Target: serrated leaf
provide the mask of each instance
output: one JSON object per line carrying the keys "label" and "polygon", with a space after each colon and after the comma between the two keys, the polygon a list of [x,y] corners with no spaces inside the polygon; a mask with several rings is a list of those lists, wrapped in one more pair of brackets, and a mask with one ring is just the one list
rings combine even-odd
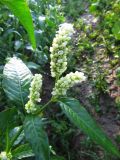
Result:
{"label": "serrated leaf", "polygon": [[5,92],[9,99],[15,103],[21,110],[21,106],[25,107],[24,106],[27,101],[29,92],[30,83],[32,78],[32,74],[30,70],[28,68],[21,60],[16,58],[17,57],[12,57],[6,65],[5,65],[3,73],[4,76],[3,81],[3,88]]}
{"label": "serrated leaf", "polygon": [[30,144],[24,144],[18,147],[12,151],[12,158],[15,159],[20,159],[34,156],[34,154],[30,146],[28,145]]}
{"label": "serrated leaf", "polygon": [[27,0],[2,0],[1,2],[7,6],[20,21],[24,27],[27,31],[29,35],[31,43],[32,43],[33,48],[36,48],[36,43],[34,33],[34,29],[32,19],[28,5],[26,1]]}
{"label": "serrated leaf", "polygon": [[35,154],[36,158],[36,160],[49,160],[49,145],[47,135],[45,131],[44,130],[43,126],[43,122],[41,118],[42,117],[36,116],[28,115],[30,116],[27,116],[25,120],[24,125],[25,136],[28,142],[30,143],[33,150]]}
{"label": "serrated leaf", "polygon": [[17,110],[15,108],[12,108],[5,110],[1,112],[0,113],[0,135],[6,132],[5,131],[8,127],[9,129],[13,128],[18,125],[17,122],[18,124]]}
{"label": "serrated leaf", "polygon": [[103,131],[97,124],[89,114],[85,108],[81,106],[78,100],[71,98],[61,98],[60,101],[61,108],[71,121],[72,122],[79,128],[83,130],[88,136],[98,144],[102,146],[105,150],[114,155],[118,157],[120,157],[120,154],[117,148]]}

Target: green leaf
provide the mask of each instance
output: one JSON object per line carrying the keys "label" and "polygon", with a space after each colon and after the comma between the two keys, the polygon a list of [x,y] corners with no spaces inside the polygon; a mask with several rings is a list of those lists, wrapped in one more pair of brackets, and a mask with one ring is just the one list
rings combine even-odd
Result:
{"label": "green leaf", "polygon": [[38,70],[40,67],[41,66],[33,62],[27,62],[26,64],[29,69],[33,69]]}
{"label": "green leaf", "polygon": [[[12,146],[16,146],[16,145],[19,145],[21,143],[21,141],[23,141],[24,138],[24,131],[22,130],[22,126],[17,126],[17,127],[15,127],[10,131],[9,136],[12,143]],[[16,140],[13,142],[14,139]],[[18,137],[16,138],[16,136]],[[21,130],[22,130],[22,131]],[[20,133],[20,134],[19,134]]]}
{"label": "green leaf", "polygon": [[36,158],[36,160],[47,160],[51,159],[49,157],[49,145],[47,135],[45,131],[44,132],[43,123],[41,117],[37,116],[34,116],[31,115],[27,116],[25,120],[24,125],[25,136],[28,142],[30,143],[33,150],[35,154]]}
{"label": "green leaf", "polygon": [[0,135],[4,133],[6,130],[6,129],[10,128],[9,129],[13,128],[19,124],[17,124],[18,120],[18,119],[17,115],[18,117],[17,110],[15,108],[11,108],[6,110],[5,110],[1,112],[0,113]]}
{"label": "green leaf", "polygon": [[112,29],[112,31],[116,39],[120,40],[120,21],[117,21],[114,25]]}
{"label": "green leaf", "polygon": [[28,145],[30,144],[24,144],[20,146],[13,150],[12,153],[13,159],[20,159],[34,156],[34,154],[30,146]]}
{"label": "green leaf", "polygon": [[5,65],[3,73],[4,76],[3,81],[3,88],[5,92],[9,99],[15,103],[21,110],[21,105],[24,108],[25,103],[27,102],[28,98],[30,83],[32,78],[32,74],[30,70],[28,68],[21,60],[16,58],[17,57],[12,57],[14,58],[10,58],[10,59],[6,65]]}
{"label": "green leaf", "polygon": [[27,31],[29,35],[30,39],[31,42],[34,49],[36,48],[36,43],[34,33],[34,29],[32,19],[28,5],[26,1],[27,0],[2,0],[1,2],[7,6],[20,21],[24,27]]}
{"label": "green leaf", "polygon": [[92,139],[98,144],[102,146],[105,150],[116,156],[120,157],[120,154],[117,148],[111,141],[103,131],[96,123],[86,110],[85,108],[81,106],[78,100],[71,98],[61,98],[60,100],[60,104],[62,109],[64,112],[68,117],[77,127],[81,129]]}
{"label": "green leaf", "polygon": [[94,4],[93,2],[89,8],[90,12],[93,13],[97,12],[97,9],[99,5],[99,2],[95,2]]}

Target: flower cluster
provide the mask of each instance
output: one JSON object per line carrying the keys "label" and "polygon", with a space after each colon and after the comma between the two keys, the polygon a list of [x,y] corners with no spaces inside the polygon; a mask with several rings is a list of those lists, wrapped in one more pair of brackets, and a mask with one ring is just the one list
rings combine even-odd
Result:
{"label": "flower cluster", "polygon": [[28,96],[29,100],[25,106],[25,108],[28,114],[29,113],[33,113],[37,110],[37,106],[36,103],[41,101],[40,97],[40,93],[39,93],[41,89],[42,85],[42,76],[39,74],[35,74],[31,83],[31,86],[29,90],[30,90],[30,95]]}
{"label": "flower cluster", "polygon": [[8,154],[5,152],[1,152],[0,155],[0,160],[11,160],[12,156],[11,153],[8,153]]}
{"label": "flower cluster", "polygon": [[69,88],[74,86],[74,85],[83,81],[85,81],[86,77],[85,78],[84,73],[76,71],[75,73],[72,72],[68,74],[64,77],[60,78],[55,85],[55,87],[53,89],[52,93],[53,97],[65,96],[67,92],[67,91]]}
{"label": "flower cluster", "polygon": [[52,77],[54,77],[58,79],[67,68],[67,55],[69,51],[69,50],[67,46],[70,40],[72,35],[74,32],[73,25],[68,23],[64,23],[62,24],[61,24],[53,41],[52,47],[50,48],[51,56],[50,54],[51,60],[51,64],[50,62],[51,66],[50,65],[51,69],[51,73]]}

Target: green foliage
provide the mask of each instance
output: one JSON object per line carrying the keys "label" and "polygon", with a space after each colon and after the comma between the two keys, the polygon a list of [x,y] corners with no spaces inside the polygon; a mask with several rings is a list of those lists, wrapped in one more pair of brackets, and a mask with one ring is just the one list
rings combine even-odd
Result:
{"label": "green foliage", "polygon": [[[9,108],[11,109],[7,109],[1,112],[0,113],[0,142],[1,140],[0,147],[0,151],[2,151],[2,148],[3,150],[6,145],[6,149],[9,144],[9,138],[8,133],[9,135],[10,130],[17,126],[17,125],[19,122],[19,118],[16,108]],[[4,137],[6,137],[6,141],[4,141]]]}
{"label": "green foliage", "polygon": [[119,44],[119,18],[120,20],[119,14],[120,10],[119,5],[120,2],[116,0],[115,1],[111,0],[110,1],[100,0],[91,0],[91,5],[89,8],[91,13],[95,15],[94,16],[90,15],[88,20],[85,16],[84,16],[76,20],[75,25],[75,26],[79,32],[79,37],[77,41],[77,57],[79,57],[81,53],[93,53],[95,52],[97,47],[99,47],[103,50],[100,51],[103,52],[106,54],[111,55],[111,54],[117,57],[119,57],[120,54],[119,49],[120,49]]}
{"label": "green foliage", "polygon": [[94,84],[96,88],[99,92],[105,92],[103,93],[107,92],[107,83],[105,79],[105,75],[100,73],[99,74],[98,72],[97,77],[94,81]]}
{"label": "green foliage", "polygon": [[56,156],[54,156],[50,159],[53,160],[65,160],[64,157]]}
{"label": "green foliage", "polygon": [[0,134],[4,134],[4,133],[7,129],[8,127],[10,129],[15,127],[17,124],[17,118],[18,120],[17,116],[17,112],[16,108],[11,108],[6,110],[5,110],[1,112],[0,113]]}
{"label": "green foliage", "polygon": [[120,29],[119,25],[120,27],[120,22],[119,21],[115,23],[112,29],[113,35],[114,35],[116,39],[120,40]]}
{"label": "green foliage", "polygon": [[116,40],[120,40],[120,29],[119,25],[120,27],[120,20],[119,22],[120,15],[119,17],[120,9],[120,1],[118,0],[113,1],[113,0],[108,1],[100,0],[96,0],[94,3],[94,0],[90,7],[90,11],[94,13],[98,16],[99,14],[102,23],[101,24],[104,29],[108,29],[108,30],[111,35],[111,31],[112,33],[115,37]]}
{"label": "green foliage", "polygon": [[81,129],[91,138],[99,144],[109,152],[119,157],[120,157],[120,153],[117,150],[116,145],[115,147],[111,141],[96,123],[91,117],[85,109],[85,108],[82,107],[77,100],[68,98],[62,98],[64,99],[60,99],[60,104],[62,109],[68,117],[77,127]]}
{"label": "green foliage", "polygon": [[21,159],[26,157],[30,157],[34,156],[33,152],[31,148],[28,144],[24,144],[17,147],[17,148],[12,151],[13,160],[14,159]]}
{"label": "green foliage", "polygon": [[120,68],[119,66],[116,70],[117,82],[117,83],[120,87]]}
{"label": "green foliage", "polygon": [[23,109],[27,100],[28,92],[29,94],[28,90],[30,86],[30,83],[32,78],[32,74],[25,64],[19,59],[17,59],[16,57],[12,57],[5,66],[4,69],[3,73],[4,77],[3,82],[3,87],[5,92],[9,99],[15,103],[20,109],[22,105]]}
{"label": "green foliage", "polygon": [[[9,143],[9,131],[7,131],[8,138],[7,145],[7,154],[10,151],[14,144],[14,143],[20,135],[22,130],[24,130],[26,140],[29,142],[35,155],[36,159],[45,160],[43,159],[48,160],[49,158],[49,148],[48,139],[46,134],[44,130],[44,127],[43,118],[39,116],[39,112],[40,113],[48,106],[51,101],[56,102],[60,102],[61,107],[66,114],[69,118],[77,127],[81,129],[89,136],[100,145],[107,151],[119,157],[119,153],[117,149],[112,143],[111,141],[106,135],[94,121],[85,109],[81,106],[77,100],[69,98],[60,98],[54,99],[54,95],[53,97],[49,103],[45,104],[38,113],[36,111],[35,115],[28,114],[30,115],[25,114],[22,110],[20,110],[21,114],[20,114],[22,122],[24,127],[20,129],[12,139]],[[6,92],[9,98],[9,99],[13,98],[12,100],[16,101],[16,97],[17,99],[18,97],[17,102],[19,102],[19,93],[22,97],[21,93],[25,93],[28,89],[24,83],[24,79],[27,78],[26,75],[26,70],[29,76],[27,82],[30,82],[31,78],[31,73],[21,60],[18,59],[14,57],[6,64],[5,68],[4,72],[4,74],[7,69],[7,74],[3,75],[9,77],[9,83],[4,83],[7,81],[3,80],[4,88],[7,86],[7,89],[11,88],[10,92]],[[29,156],[33,156],[33,155],[29,147],[24,146],[22,147],[14,149],[18,151],[14,152],[13,151],[15,157],[15,152],[20,158]],[[18,84],[16,90],[12,87],[11,86],[11,81],[13,86],[17,83],[15,82],[23,82]],[[23,85],[26,89],[26,90],[21,92],[22,91],[18,88],[20,87],[21,89]],[[13,81],[19,77],[19,81]],[[14,71],[16,76],[15,78],[14,74]],[[80,76],[83,76],[82,72]],[[11,74],[11,69],[12,71],[13,74]],[[14,78],[14,79],[11,80],[10,78]],[[17,90],[17,94],[15,94],[16,92],[15,91]],[[20,76],[23,75],[25,76]],[[24,103],[23,106],[24,108]],[[23,116],[21,115],[24,114]]]}
{"label": "green foliage", "polygon": [[[37,49],[33,50],[28,40],[28,38],[25,32],[25,31],[19,22],[13,14],[9,12],[9,11],[6,7],[2,6],[0,9],[0,52],[1,56],[0,59],[0,63],[4,64],[5,62],[5,58],[11,56],[15,55],[20,58],[21,58],[28,63],[29,62],[34,61],[35,64],[40,66],[38,67],[40,68],[44,67],[45,63],[47,63],[49,58],[49,47],[51,46],[53,38],[57,29],[59,25],[59,24],[63,23],[65,19],[62,12],[61,11],[61,7],[55,2],[49,0],[47,1],[33,0],[29,0],[29,4],[34,23],[36,41]],[[7,42],[5,43],[2,42]]]}
{"label": "green foliage", "polygon": [[29,35],[30,39],[34,49],[36,48],[36,44],[35,40],[34,31],[32,19],[29,8],[26,1],[24,0],[20,0],[22,1],[18,0],[17,1],[15,0],[10,1],[12,0],[3,0],[2,3],[6,5],[13,13],[17,18],[18,16],[18,18],[23,25],[27,31]]}
{"label": "green foliage", "polygon": [[[117,85],[120,86],[120,68],[119,66],[116,70],[116,73]],[[120,107],[120,95],[118,95],[115,100],[117,107]]]}
{"label": "green foliage", "polygon": [[71,0],[66,0],[64,1],[62,0],[64,5],[63,8],[66,15],[72,17],[73,19],[77,19],[85,10],[88,6],[89,2],[89,0],[83,0],[85,1],[79,0],[73,0],[75,1]]}
{"label": "green foliage", "polygon": [[[53,39],[55,35],[56,31],[58,28],[59,24],[63,23],[65,20],[65,19],[62,12],[61,11],[61,7],[58,5],[53,1],[47,0],[49,1],[42,1],[34,0],[29,2],[31,7],[33,6],[35,7],[32,11],[33,18],[35,23],[35,28],[36,28],[35,32],[37,44],[38,51],[35,55],[37,62],[41,64],[41,62],[45,63],[49,57],[50,51],[49,53],[49,48],[52,44]],[[41,56],[40,55],[40,54],[44,56],[43,57]],[[34,1],[34,5],[33,3]]]}
{"label": "green foliage", "polygon": [[[87,54],[91,54],[89,55],[93,54],[94,50],[93,44],[90,40],[89,35],[92,31],[91,26],[89,26],[86,28],[85,29],[86,25],[86,24],[81,21],[80,22],[78,21],[76,25],[76,28],[77,27],[80,29],[78,30],[83,30],[83,31],[78,37],[76,45],[77,49],[77,51],[76,55],[79,60],[80,55]],[[79,26],[77,26],[78,25],[79,23]]]}
{"label": "green foliage", "polygon": [[46,134],[43,128],[43,124],[42,120],[40,116],[27,116],[24,123],[25,136],[28,141],[31,145],[36,157],[36,160],[47,160],[51,159],[49,157],[49,150],[48,139]]}
{"label": "green foliage", "polygon": [[[62,143],[65,143],[70,137],[70,133],[75,134],[75,130],[71,128],[72,124],[68,123],[64,120],[59,119],[58,117],[65,113],[72,123],[90,137],[89,141],[85,142],[85,144],[89,149],[92,139],[106,151],[118,158],[120,154],[117,148],[90,115],[85,108],[81,106],[78,100],[71,98],[67,98],[67,89],[73,86],[75,83],[84,81],[86,79],[83,73],[80,72],[70,73],[63,77],[57,77],[55,83],[55,88],[53,88],[52,97],[47,103],[43,100],[41,105],[39,99],[39,95],[43,95],[47,90],[40,94],[38,89],[34,84],[34,98],[38,95],[33,108],[37,105],[38,109],[36,112],[26,113],[25,106],[28,101],[29,90],[31,90],[30,86],[33,76],[28,67],[35,73],[38,72],[42,72],[49,77],[49,73],[41,69],[49,59],[49,50],[54,37],[60,23],[63,23],[65,19],[61,10],[60,1],[52,0],[29,0],[32,15],[35,26],[36,44],[38,48],[34,51],[28,42],[24,29],[20,25],[16,18],[11,14],[7,8],[0,8],[1,13],[0,14],[0,55],[1,53],[0,62],[1,65],[0,72],[4,74],[2,76],[3,80],[1,90],[1,95],[8,99],[10,103],[1,106],[7,108],[11,108],[0,112],[0,157],[3,153],[9,160],[11,155],[13,160],[33,157],[37,160],[63,160],[67,157],[68,159],[75,158],[69,156],[69,151],[65,151],[68,155],[64,157],[58,156],[49,144],[48,137],[50,138],[51,130],[49,127],[51,123],[51,127],[56,128],[55,135],[60,134],[59,138],[63,138]],[[79,19],[77,21],[75,25],[80,34],[77,43],[77,53],[76,60],[81,57],[88,60],[87,62],[91,63],[91,59],[87,58],[83,55],[89,55],[89,58],[100,44],[108,49],[99,51],[102,52],[112,53],[119,52],[119,46],[115,43],[119,41],[119,22],[115,24],[112,20],[114,16],[102,15],[110,9],[118,13],[119,7],[115,10],[113,9],[117,6],[112,7],[113,3],[100,0],[99,2],[96,0],[91,10],[95,11],[97,15],[100,15],[104,21],[101,25],[96,27],[94,31],[93,25],[87,25]],[[25,0],[12,1],[4,0],[3,3],[6,4],[21,22],[26,29],[30,37],[33,46],[35,49],[35,41],[33,32],[33,26],[30,12]],[[84,8],[80,8],[82,3],[86,7],[82,1],[75,0],[75,1],[68,0],[64,8],[66,13],[69,12],[68,16],[73,16],[74,20],[82,13]],[[97,78],[96,86],[100,90],[106,90],[106,84],[104,80],[104,73]],[[49,115],[49,109],[44,112],[47,107],[51,108],[54,105],[55,111],[52,111],[57,120],[55,121]],[[56,110],[60,108],[55,106],[55,103],[59,103],[63,112],[57,113]],[[53,63],[54,67],[58,64],[64,60],[59,56],[56,63]],[[88,155],[94,159],[101,159],[94,155],[90,155],[93,153],[88,152]],[[69,147],[69,143],[63,145],[63,150],[67,150]],[[99,11],[99,7],[103,9],[103,5],[105,10],[101,15]],[[8,57],[12,57],[14,54],[16,57],[10,58],[5,64],[5,59]],[[62,51],[57,43],[57,49]],[[45,117],[51,119],[46,121]],[[66,97],[59,97],[64,94]],[[67,57],[65,60],[65,65],[67,62]],[[31,100],[29,104],[33,105]],[[54,146],[54,140],[51,145]],[[87,154],[82,152],[78,154]],[[20,57],[22,60],[15,58]],[[22,62],[23,59],[26,65]],[[14,106],[14,109],[9,107]],[[117,47],[113,48],[115,44]],[[111,8],[108,7],[109,3]],[[2,89],[4,89],[4,95]],[[58,151],[58,154],[62,152]],[[58,68],[59,71],[61,68]]]}
{"label": "green foliage", "polygon": [[29,8],[27,4],[26,0],[16,0],[18,1],[14,0],[10,1],[12,0],[3,0],[2,3],[6,5],[13,13],[16,17],[18,17],[20,21],[23,25],[27,31],[29,35],[30,39],[31,42],[34,49],[36,48],[36,44],[35,40],[34,31],[32,19]]}

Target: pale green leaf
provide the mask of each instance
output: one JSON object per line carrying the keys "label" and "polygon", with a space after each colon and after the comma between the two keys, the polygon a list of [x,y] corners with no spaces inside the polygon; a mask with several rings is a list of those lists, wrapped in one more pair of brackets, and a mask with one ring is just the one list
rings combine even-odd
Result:
{"label": "pale green leaf", "polygon": [[21,108],[21,105],[23,108],[26,102],[27,102],[28,98],[30,83],[32,79],[32,74],[30,70],[28,68],[21,60],[16,58],[17,57],[12,57],[14,58],[10,58],[10,59],[6,65],[5,65],[3,73],[4,76],[3,81],[3,88],[6,94],[10,100],[14,102],[17,106]]}

